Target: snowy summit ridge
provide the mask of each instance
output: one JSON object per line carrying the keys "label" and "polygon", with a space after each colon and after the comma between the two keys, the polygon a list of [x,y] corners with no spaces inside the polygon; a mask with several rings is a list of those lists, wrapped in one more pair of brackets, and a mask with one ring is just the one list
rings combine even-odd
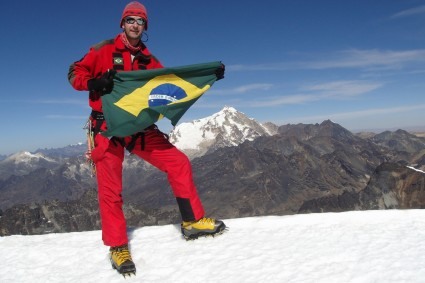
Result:
{"label": "snowy summit ridge", "polygon": [[[186,241],[181,238],[177,225],[151,226],[136,229],[131,232],[131,246],[132,254],[137,270],[137,275],[124,280],[111,266],[108,259],[108,250],[101,241],[101,231],[24,236],[18,235],[0,238],[0,242],[4,264],[0,270],[0,282],[106,282],[215,282],[268,282],[272,283],[289,282],[309,283],[350,282],[404,282],[415,283],[424,282],[425,274],[425,246],[421,244],[425,228],[425,210],[397,210],[355,211],[340,213],[330,213],[226,219],[225,221],[230,227],[229,231],[216,238],[201,238],[195,241]],[[82,257],[90,257],[85,263],[81,264]]]}
{"label": "snowy summit ridge", "polygon": [[40,153],[31,153],[27,151],[20,151],[22,152],[18,152],[6,158],[6,160],[10,162],[21,163],[27,163],[31,160],[35,160],[44,159],[48,161],[52,161],[52,160]]}
{"label": "snowy summit ridge", "polygon": [[236,146],[242,143],[246,140],[253,140],[259,136],[276,134],[276,130],[265,126],[253,119],[248,117],[244,113],[237,111],[234,107],[225,106],[222,110],[208,117],[178,125],[170,134],[170,141],[177,147],[188,154],[190,158],[201,156],[218,148],[229,146]]}

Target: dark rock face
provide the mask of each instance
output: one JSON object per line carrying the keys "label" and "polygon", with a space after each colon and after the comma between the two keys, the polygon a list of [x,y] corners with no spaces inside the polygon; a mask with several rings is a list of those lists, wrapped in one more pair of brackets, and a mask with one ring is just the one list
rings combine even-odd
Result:
{"label": "dark rock face", "polygon": [[22,205],[17,205],[4,211],[0,219],[2,235],[19,234],[27,235],[49,233],[81,231],[91,230],[100,228],[100,223],[98,214],[96,190],[90,189],[80,199],[72,201],[62,202],[57,200],[45,202],[42,204]]}
{"label": "dark rock face", "polygon": [[[279,215],[318,212],[337,212],[349,210],[423,208],[425,204],[425,160],[425,139],[400,131],[362,138],[329,121],[314,125],[287,125],[279,127],[277,136],[261,136],[252,141],[246,141],[238,146],[219,148],[213,152],[192,160],[195,182],[208,215],[220,218],[232,218],[263,215]],[[88,173],[69,161],[53,169],[39,169],[26,175],[9,177],[0,181],[0,200],[4,197],[24,199],[26,203],[0,206],[0,235],[21,234],[33,234],[100,229],[96,193],[94,180],[83,176]],[[165,174],[129,157],[124,173],[124,209],[129,227],[178,223],[181,218]],[[69,171],[71,165],[75,170]]]}
{"label": "dark rock face", "polygon": [[[96,230],[101,229],[97,198],[97,191],[94,189],[89,189],[80,199],[69,201],[49,201],[42,204],[22,205],[17,205],[2,212],[0,216],[0,235],[4,236],[6,235],[19,234],[26,235],[52,233],[71,232]],[[123,209],[126,216],[128,227],[137,227],[149,225],[158,225],[178,222],[178,208],[145,209],[137,207],[130,203],[125,205]]]}

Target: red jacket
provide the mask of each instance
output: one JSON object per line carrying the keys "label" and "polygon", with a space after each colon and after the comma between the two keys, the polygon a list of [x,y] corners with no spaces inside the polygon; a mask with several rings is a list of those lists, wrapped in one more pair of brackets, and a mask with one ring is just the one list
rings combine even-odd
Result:
{"label": "red jacket", "polygon": [[[89,52],[80,60],[72,64],[69,69],[68,76],[68,80],[75,89],[83,91],[88,90],[87,85],[88,80],[99,77],[109,69],[114,69],[118,71],[126,71],[148,69],[162,68],[163,66],[150,52],[146,46],[142,43],[142,52],[136,55],[132,62],[130,50],[126,48],[119,35],[112,39],[103,41],[90,48]],[[102,112],[102,107],[99,93],[91,92],[89,96],[89,104],[93,110]]]}

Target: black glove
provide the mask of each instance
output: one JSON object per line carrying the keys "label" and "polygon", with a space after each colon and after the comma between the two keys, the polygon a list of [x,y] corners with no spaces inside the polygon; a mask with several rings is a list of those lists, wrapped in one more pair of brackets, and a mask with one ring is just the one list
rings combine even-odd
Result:
{"label": "black glove", "polygon": [[111,92],[113,88],[114,82],[113,84],[113,79],[117,71],[113,70],[108,70],[108,71],[104,73],[101,77],[97,78],[91,79],[87,82],[87,86],[89,91],[95,91],[100,92],[101,95],[103,95]]}
{"label": "black glove", "polygon": [[224,78],[225,66],[226,65],[222,64],[221,65],[215,72],[217,79],[218,80],[219,80]]}

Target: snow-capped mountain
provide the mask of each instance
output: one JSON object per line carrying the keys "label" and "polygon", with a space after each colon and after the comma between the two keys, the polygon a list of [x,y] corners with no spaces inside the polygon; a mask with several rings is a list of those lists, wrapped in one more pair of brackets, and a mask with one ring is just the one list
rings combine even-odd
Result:
{"label": "snow-capped mountain", "polygon": [[22,151],[16,153],[9,156],[5,159],[0,161],[0,179],[11,175],[15,175],[19,176],[27,174],[39,168],[52,168],[58,165],[59,163],[58,161],[52,158],[48,157],[41,153],[31,153],[27,151]]}
{"label": "snow-capped mountain", "polygon": [[85,142],[80,142],[76,144],[72,144],[64,147],[58,148],[49,148],[39,149],[34,153],[41,153],[46,156],[57,158],[65,158],[69,157],[82,156],[87,149],[87,143]]}
{"label": "snow-capped mountain", "polygon": [[45,156],[41,153],[33,153],[26,151],[22,151],[14,154],[13,154],[5,159],[5,162],[12,162],[16,164],[21,163],[32,163],[35,161],[39,161],[44,160],[48,162],[54,162],[54,160],[50,158]]}
{"label": "snow-capped mountain", "polygon": [[170,133],[170,141],[177,147],[183,151],[191,158],[198,157],[222,147],[236,146],[247,140],[251,141],[260,136],[270,136],[277,133],[277,126],[270,123],[262,124],[231,107],[226,106],[220,111],[208,117],[179,125]]}

